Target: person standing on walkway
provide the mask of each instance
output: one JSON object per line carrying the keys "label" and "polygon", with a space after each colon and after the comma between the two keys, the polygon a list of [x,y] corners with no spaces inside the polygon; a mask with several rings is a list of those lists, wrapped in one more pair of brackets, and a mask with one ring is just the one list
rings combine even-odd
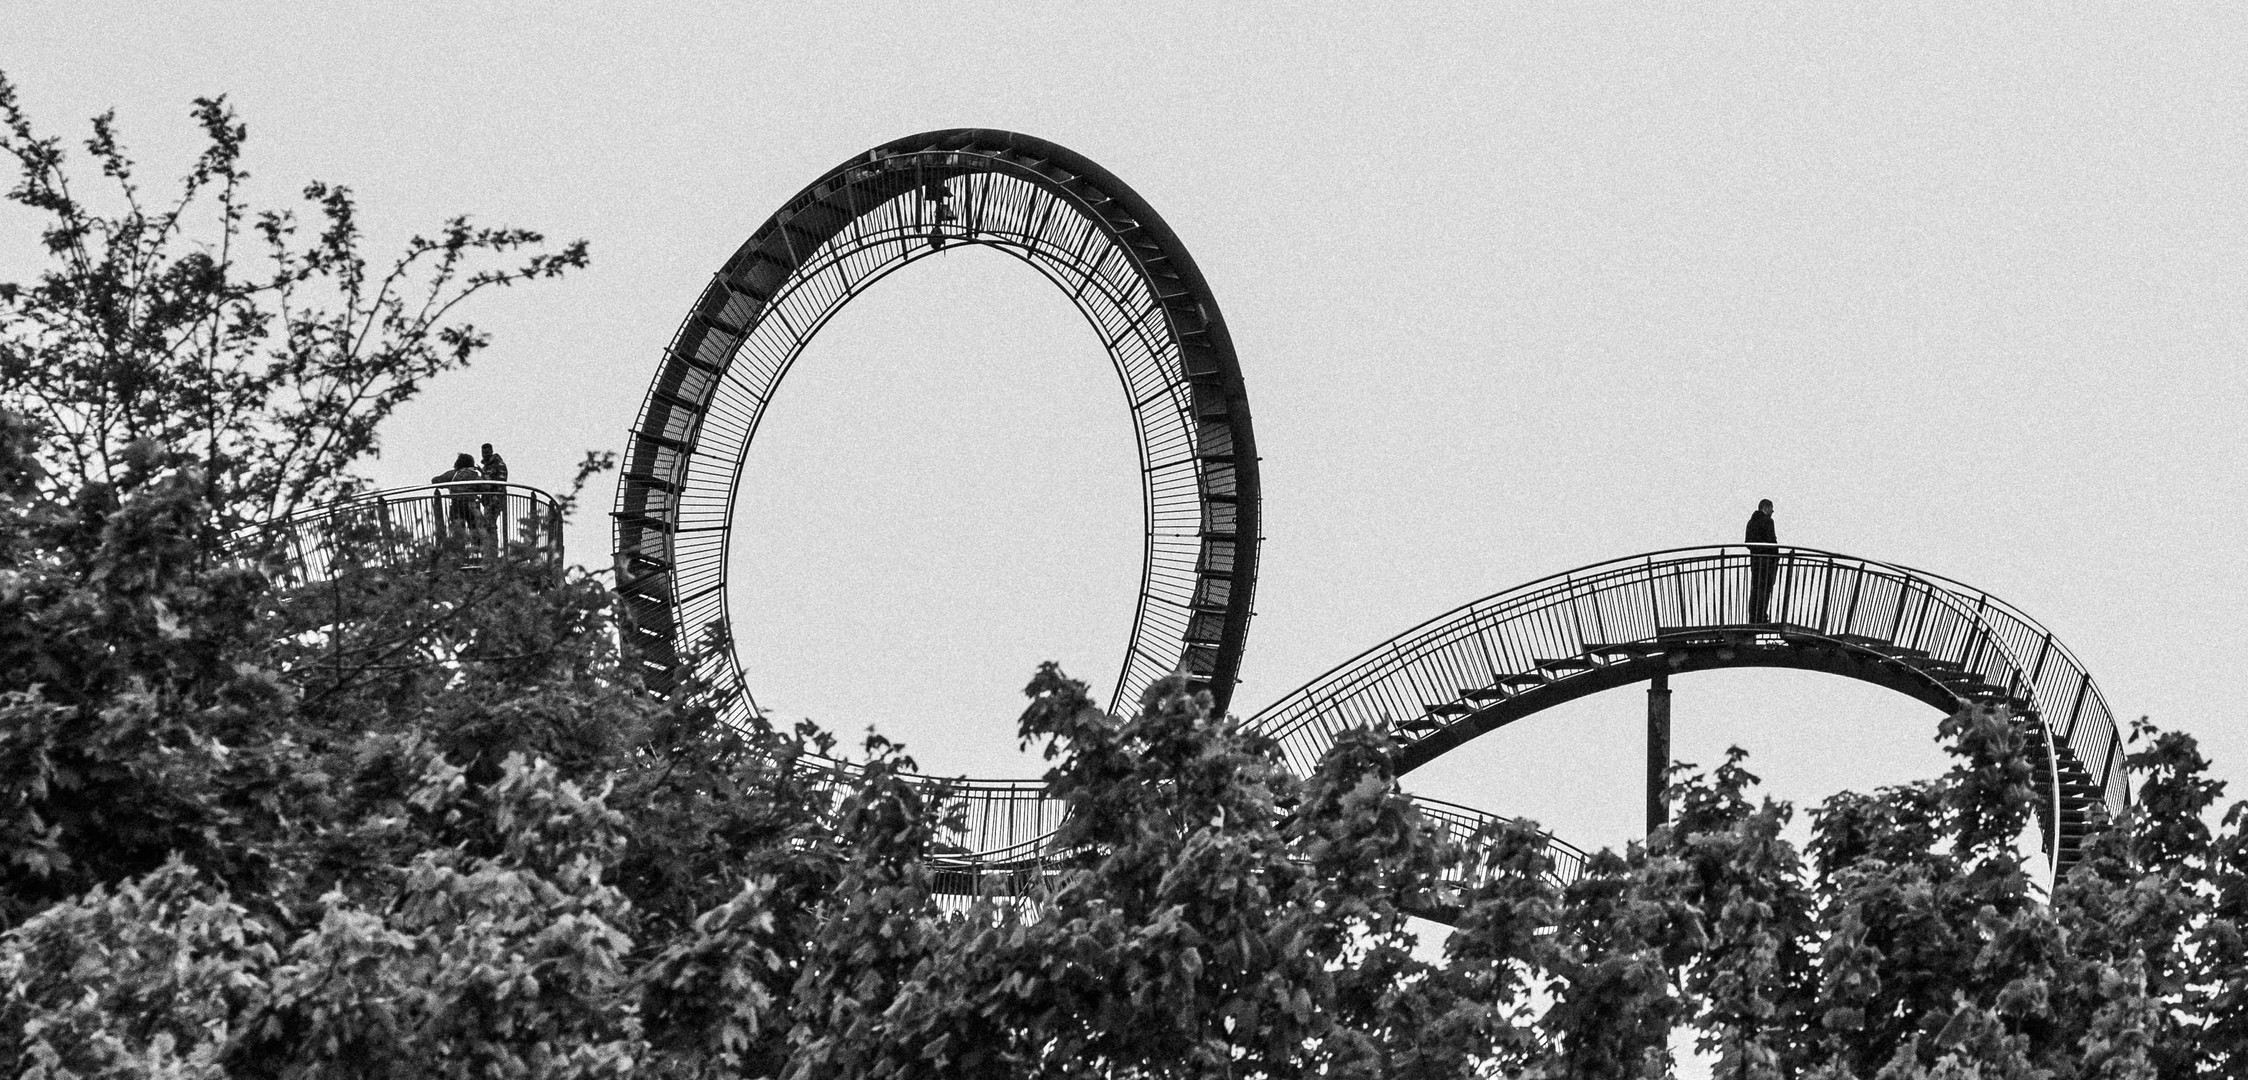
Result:
{"label": "person standing on walkway", "polygon": [[475,466],[475,459],[466,452],[456,455],[454,468],[433,477],[432,484],[453,485],[437,495],[436,500],[442,519],[440,536],[448,537],[464,535],[472,541],[479,541],[483,532],[478,498],[467,482],[482,480],[482,474]]}
{"label": "person standing on walkway", "polygon": [[485,516],[495,534],[504,537],[508,524],[504,483],[508,480],[508,468],[503,458],[495,452],[492,444],[486,443],[481,446],[480,471],[484,480],[492,482],[483,499]]}
{"label": "person standing on walkway", "polygon": [[1773,516],[1774,504],[1770,499],[1763,499],[1747,522],[1745,539],[1750,551],[1751,577],[1749,599],[1749,616],[1752,623],[1770,623],[1770,600],[1777,573],[1779,558]]}

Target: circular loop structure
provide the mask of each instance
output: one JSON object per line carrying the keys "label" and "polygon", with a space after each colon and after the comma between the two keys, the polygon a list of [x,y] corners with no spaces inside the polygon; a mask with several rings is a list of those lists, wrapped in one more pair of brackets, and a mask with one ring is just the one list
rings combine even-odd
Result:
{"label": "circular loop structure", "polygon": [[1735,545],[1671,550],[1612,560],[1531,582],[1462,606],[1377,646],[1285,696],[1251,718],[1248,725],[1277,740],[1287,761],[1301,771],[1317,761],[1341,731],[1363,727],[1388,730],[1404,742],[1399,771],[1409,771],[1487,732],[1562,702],[1667,673],[1737,667],[1777,667],[1828,672],[1887,687],[1949,712],[1977,704],[2004,706],[2016,720],[2045,783],[2042,826],[2048,855],[2058,869],[2072,865],[2090,828],[2124,810],[2130,794],[2119,733],[2104,696],[2075,655],[2034,619],[1989,593],[1922,570],[1808,548],[1777,548],[1770,623],[1749,621],[1755,552]]}
{"label": "circular loop structure", "polygon": [[998,248],[1040,270],[1080,309],[1114,364],[1131,412],[1142,472],[1146,544],[1134,627],[1112,700],[1122,708],[1163,676],[1181,671],[1210,691],[1222,711],[1231,695],[1250,618],[1259,531],[1259,480],[1249,409],[1234,348],[1206,283],[1178,239],[1144,200],[1107,171],[1064,147],[1007,131],[955,129],[897,139],[839,165],[800,192],[750,236],[706,288],[665,352],[631,433],[614,516],[618,581],[649,686],[666,693],[692,679],[737,724],[756,712],[730,633],[728,543],[748,446],[781,379],[823,325],[864,288],[903,265],[961,243]]}

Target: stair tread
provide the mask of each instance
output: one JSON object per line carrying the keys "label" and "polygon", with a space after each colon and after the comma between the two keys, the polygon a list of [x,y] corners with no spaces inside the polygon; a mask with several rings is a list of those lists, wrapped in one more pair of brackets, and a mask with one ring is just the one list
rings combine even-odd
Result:
{"label": "stair tread", "polygon": [[1534,665],[1540,669],[1557,671],[1566,670],[1583,670],[1596,666],[1594,661],[1585,656],[1536,660]]}
{"label": "stair tread", "polygon": [[1619,653],[1641,654],[1663,652],[1666,646],[1650,641],[1635,641],[1614,643],[1589,643],[1584,647],[1588,655],[1605,655]]}
{"label": "stair tread", "polygon": [[1924,650],[1891,644],[1873,647],[1877,651],[1895,658],[1908,661],[1912,660],[1929,658],[1929,654]]}

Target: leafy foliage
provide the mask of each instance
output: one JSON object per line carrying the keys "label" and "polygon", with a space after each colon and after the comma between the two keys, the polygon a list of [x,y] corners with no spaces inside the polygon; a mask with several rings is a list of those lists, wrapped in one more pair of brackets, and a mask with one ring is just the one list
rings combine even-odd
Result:
{"label": "leafy foliage", "polygon": [[120,485],[153,461],[171,469],[195,465],[222,528],[275,518],[344,494],[356,480],[348,468],[377,447],[377,427],[432,377],[464,365],[489,339],[457,310],[475,294],[585,267],[583,240],[549,251],[536,231],[483,227],[456,216],[430,236],[415,236],[387,266],[364,255],[357,206],[350,189],[316,182],[302,188],[306,219],[293,210],[257,210],[248,200],[242,156],[248,131],[222,99],[197,99],[192,114],[206,141],[174,200],[155,200],[142,188],[109,113],[96,118],[85,146],[121,209],[105,215],[71,182],[62,140],[37,134],[8,81],[0,76],[0,149],[15,161],[19,179],[7,196],[46,217],[41,236],[52,266],[32,284],[0,286],[0,405],[40,421],[47,434],[36,453],[56,473]]}
{"label": "leafy foliage", "polygon": [[[973,884],[930,863],[956,826],[901,748],[874,737],[847,771],[821,731],[717,728],[708,712],[643,693],[598,580],[500,561],[468,574],[445,560],[344,565],[318,585],[289,585],[227,542],[233,524],[340,491],[386,407],[481,340],[457,323],[389,321],[395,284],[365,284],[339,189],[317,189],[323,238],[252,285],[231,270],[232,209],[200,255],[167,255],[186,219],[127,208],[101,219],[68,196],[58,145],[35,139],[0,82],[25,204],[51,215],[55,273],[6,295],[0,362],[13,365],[0,429],[0,1070],[23,1076],[1649,1077],[1671,1075],[1675,1041],[1692,1037],[1722,1077],[2183,1078],[2248,1070],[2248,808],[2215,817],[2222,792],[2189,737],[2141,724],[2130,763],[2141,780],[2136,804],[2048,894],[2016,848],[2036,792],[2009,719],[1970,710],[1943,725],[1958,764],[1944,777],[1823,802],[1801,852],[1785,836],[1793,808],[1758,797],[1743,754],[1676,782],[1677,821],[1560,885],[1536,828],[1509,822],[1455,844],[1399,792],[1396,747],[1380,732],[1348,733],[1309,777],[1176,679],[1118,718],[1050,664],[1031,681],[1019,731],[1053,762],[1045,783],[1071,810],[1041,869],[996,870]],[[187,192],[238,185],[240,127],[216,102],[197,105],[211,147]],[[535,243],[527,234],[452,231],[404,260],[466,258]],[[132,175],[105,118],[88,149],[117,183]],[[568,250],[482,282],[499,285],[583,262]],[[294,288],[337,283],[341,305],[313,315]],[[444,269],[453,301],[483,286]]]}

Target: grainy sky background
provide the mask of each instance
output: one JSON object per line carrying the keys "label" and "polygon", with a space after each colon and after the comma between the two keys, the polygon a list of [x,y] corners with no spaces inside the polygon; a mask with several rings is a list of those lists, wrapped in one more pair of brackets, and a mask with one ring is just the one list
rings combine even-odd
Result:
{"label": "grainy sky background", "polygon": [[[1358,10],[1253,4],[632,5],[9,2],[0,62],[45,128],[79,138],[91,113],[114,107],[152,182],[185,168],[191,97],[226,92],[251,128],[251,168],[272,203],[314,178],[352,185],[380,251],[458,211],[593,242],[590,272],[488,299],[474,312],[496,341],[473,370],[441,380],[390,429],[378,478],[418,483],[482,440],[500,444],[520,481],[558,487],[585,448],[618,448],[666,341],[705,280],[764,217],[829,166],[888,138],[952,125],[1017,129],[1074,147],[1126,179],[1174,225],[1214,286],[1240,351],[1263,451],[1268,541],[1238,707],[1244,714],[1392,634],[1467,600],[1569,567],[1650,549],[1736,540],[1756,498],[1776,499],[1781,539],[1920,566],[1993,590],[2048,624],[2087,662],[2118,713],[2193,729],[2246,796],[2243,407],[2248,407],[2248,13],[2212,4],[1383,4]],[[733,605],[760,703],[850,732],[876,724],[940,773],[1035,775],[1013,744],[1020,685],[1048,657],[1107,692],[1129,626],[1141,527],[1126,409],[1093,333],[1032,270],[987,250],[957,250],[890,278],[837,318],[785,383],[754,448],[737,518]],[[1738,741],[1778,794],[1803,801],[1940,770],[1933,710],[1883,690],[1811,674],[1732,672],[1677,679],[1678,756],[1711,764]],[[1623,842],[1639,827],[1642,694],[1624,689],[1520,722],[1408,779],[1427,793],[1543,821],[1584,846]],[[29,216],[0,207],[0,280],[32,272]],[[569,535],[577,559],[607,563],[606,488]]]}

